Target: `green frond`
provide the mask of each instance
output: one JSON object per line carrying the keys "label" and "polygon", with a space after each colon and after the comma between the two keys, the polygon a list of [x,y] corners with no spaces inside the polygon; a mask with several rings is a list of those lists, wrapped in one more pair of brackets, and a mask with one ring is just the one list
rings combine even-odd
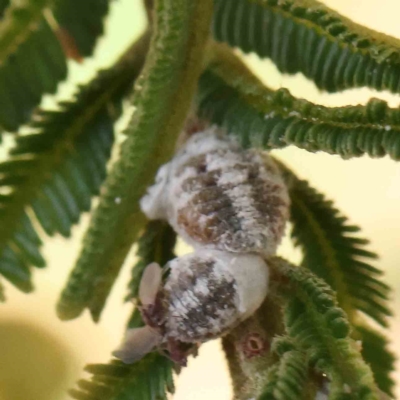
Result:
{"label": "green frond", "polygon": [[303,352],[295,350],[284,352],[276,364],[267,371],[268,376],[267,380],[268,382],[262,394],[258,399],[261,400],[300,400],[310,398],[305,396],[309,393],[306,392],[308,373],[308,368],[307,357]]}
{"label": "green frond", "polygon": [[379,388],[384,392],[394,397],[393,391],[395,383],[391,376],[395,368],[394,364],[396,359],[392,352],[388,348],[388,340],[379,332],[369,327],[362,325],[356,326],[354,336],[361,341],[361,352],[364,359],[371,368],[373,372],[375,380]]}
{"label": "green frond", "polygon": [[104,19],[108,13],[110,4],[112,0],[79,0],[79,12],[77,12],[77,6],[75,2],[68,0],[58,0],[53,12],[56,19],[61,29],[61,34],[65,34],[69,36],[67,40],[71,39],[79,55],[86,57],[91,55],[98,38],[104,33]]}
{"label": "green frond", "polygon": [[390,288],[380,279],[382,272],[370,263],[377,258],[375,253],[370,252],[367,247],[368,241],[358,235],[360,228],[350,224],[347,219],[334,206],[332,202],[328,200],[320,193],[309,186],[308,182],[299,179],[290,171],[285,168],[284,173],[288,182],[291,201],[291,221],[293,225],[292,236],[296,245],[302,249],[304,255],[302,266],[306,267],[318,276],[324,279],[337,293],[339,304],[347,313],[351,321],[357,317],[356,310],[363,312],[383,326],[387,325],[387,317],[391,315],[387,305]]}
{"label": "green frond", "polygon": [[137,253],[138,261],[133,268],[132,273],[131,280],[129,284],[129,293],[126,300],[134,299],[138,297],[139,286],[142,274],[147,265],[153,262],[157,262],[160,266],[164,266],[171,259],[175,258],[174,249],[176,241],[176,234],[169,224],[164,221],[157,220],[148,222],[148,223],[142,235],[138,241],[138,248]]}
{"label": "green frond", "polygon": [[6,9],[0,24],[0,85],[1,89],[0,94],[0,126],[7,130],[13,131],[17,129],[20,124],[26,122],[35,108],[40,102],[43,93],[54,93],[59,81],[65,79],[67,72],[65,58],[62,48],[49,23],[43,16],[44,10],[51,4],[51,0],[38,0],[30,1],[26,0],[21,2],[16,2]]}
{"label": "green frond", "polygon": [[296,99],[285,89],[274,91],[265,87],[244,65],[240,60],[224,47],[215,45],[215,55],[208,70],[201,76],[197,101],[200,115],[227,129],[228,133],[236,136],[244,147],[260,147],[268,149],[281,148],[291,145],[313,152],[322,151],[332,154],[337,154],[345,158],[357,157],[367,154],[373,157],[382,157],[387,155],[396,160],[400,160],[400,110],[396,108],[390,109],[385,101],[372,98],[366,106],[328,107],[314,104],[303,99]]}
{"label": "green frond", "polygon": [[[14,220],[10,230],[10,237],[8,238],[2,233],[3,238],[0,256],[0,274],[20,290],[27,293],[33,290],[33,286],[31,280],[31,265],[38,267],[43,267],[45,262],[40,252],[41,240],[38,234],[34,228],[31,220],[23,208],[19,222]],[[3,223],[7,217],[7,204],[2,209],[0,216],[0,220],[4,230],[8,230]]]}
{"label": "green frond", "polygon": [[129,399],[146,400],[167,400],[167,392],[173,393],[174,389],[172,371],[172,362],[162,356],[153,353],[141,360],[131,365],[127,365],[115,360],[107,364],[98,364],[86,366],[86,370],[93,375],[90,381],[82,380],[78,382],[79,389],[74,389],[69,392],[74,399],[81,400],[125,400]]}
{"label": "green frond", "polygon": [[[97,208],[93,214],[90,225],[85,237],[83,248],[60,299],[58,306],[58,315],[63,319],[72,319],[80,315],[85,308],[89,309],[94,320],[98,320],[108,295],[129,250],[137,238],[145,223],[145,219],[139,208],[139,201],[152,182],[158,168],[171,157],[175,149],[175,144],[190,108],[202,66],[204,50],[207,43],[212,12],[212,0],[161,0],[156,3],[155,16],[155,30],[143,72],[137,86],[133,101],[136,108],[127,131],[127,139],[123,144],[119,160],[115,163],[108,176]],[[120,199],[119,204],[115,204],[116,197]]]}
{"label": "green frond", "polygon": [[83,0],[79,2],[79,12],[77,12],[76,3],[69,0],[24,0],[13,3],[5,9],[0,25],[0,96],[0,126],[9,131],[16,131],[19,125],[28,121],[33,111],[39,104],[44,93],[55,93],[59,81],[65,79],[67,74],[66,53],[78,59],[82,56],[87,56],[92,53],[96,40],[103,31],[103,19],[108,12],[109,0]]}
{"label": "green frond", "polygon": [[99,74],[97,78],[86,86],[82,86],[76,97],[70,102],[60,104],[60,109],[56,111],[42,111],[37,113],[31,126],[33,133],[19,136],[16,140],[16,146],[11,150],[12,158],[0,164],[0,223],[2,227],[0,234],[0,273],[22,290],[28,292],[32,290],[30,266],[43,267],[45,262],[40,253],[41,241],[32,223],[30,214],[32,210],[47,235],[59,233],[66,237],[70,235],[71,227],[79,221],[81,212],[89,210],[92,196],[98,194],[100,186],[106,174],[106,167],[114,140],[114,123],[118,116],[123,93],[130,88],[140,69],[137,59],[124,57],[116,66]]}
{"label": "green frond", "polygon": [[288,336],[293,338],[307,354],[310,359],[311,363],[318,372],[326,373],[336,391],[340,389],[343,395],[347,392],[346,387],[350,389],[350,399],[359,400],[377,400],[376,389],[372,372],[363,360],[355,342],[350,337],[350,326],[344,311],[338,307],[336,299],[332,290],[322,279],[318,278],[310,271],[302,267],[295,267],[280,259],[275,259],[273,265],[277,273],[281,275],[283,280],[287,280],[287,288],[282,288],[282,293],[287,296],[287,304],[285,310],[285,323]]}
{"label": "green frond", "polygon": [[281,72],[292,74],[301,72],[316,83],[318,87],[331,92],[355,87],[366,86],[381,90],[389,90],[395,93],[400,92],[400,41],[357,24],[346,18],[315,0],[289,0],[285,1],[271,0],[215,0],[215,8],[213,30],[216,39],[240,48],[246,53],[254,52],[261,57],[271,58]]}

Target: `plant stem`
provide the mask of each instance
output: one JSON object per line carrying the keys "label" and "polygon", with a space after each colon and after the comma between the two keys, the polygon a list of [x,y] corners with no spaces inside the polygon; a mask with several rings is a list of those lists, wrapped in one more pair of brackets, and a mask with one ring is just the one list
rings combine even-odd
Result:
{"label": "plant stem", "polygon": [[142,75],[137,83],[133,103],[136,108],[126,133],[128,137],[122,147],[120,158],[110,172],[84,241],[83,249],[58,306],[58,313],[61,319],[71,319],[77,317],[86,307],[90,309],[93,319],[98,320],[108,295],[129,250],[144,225],[145,219],[139,208],[139,200],[151,183],[158,168],[172,156],[177,138],[182,128],[197,86],[198,78],[203,68],[203,57],[209,35],[213,6],[213,0],[159,0],[155,6],[154,32],[149,52]]}

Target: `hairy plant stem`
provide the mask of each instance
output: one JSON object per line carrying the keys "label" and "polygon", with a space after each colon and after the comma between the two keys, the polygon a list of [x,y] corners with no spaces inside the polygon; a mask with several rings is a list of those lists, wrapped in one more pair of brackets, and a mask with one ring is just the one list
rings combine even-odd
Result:
{"label": "hairy plant stem", "polygon": [[[276,362],[276,357],[271,353],[270,348],[272,340],[275,336],[283,334],[284,330],[281,310],[280,299],[274,297],[268,297],[254,315],[242,323],[223,338],[223,348],[227,359],[232,381],[234,392],[234,400],[246,400],[259,397],[267,381],[267,370]],[[258,355],[248,356],[244,350],[246,343],[252,335],[256,335],[263,341],[265,348]]]}
{"label": "hairy plant stem", "polygon": [[143,72],[136,86],[133,102],[136,108],[126,133],[127,138],[123,145],[119,160],[115,164],[110,172],[84,240],[83,248],[58,305],[58,313],[61,319],[71,319],[76,317],[87,307],[90,311],[94,320],[98,320],[114,281],[130,248],[144,225],[145,219],[139,208],[139,200],[151,183],[158,168],[172,156],[175,148],[175,143],[189,111],[199,76],[203,68],[203,57],[209,35],[213,6],[213,0],[158,0],[155,5],[153,36]]}
{"label": "hairy plant stem", "polygon": [[154,0],[143,0],[143,4],[145,9],[148,22],[151,25],[153,23],[154,5]]}

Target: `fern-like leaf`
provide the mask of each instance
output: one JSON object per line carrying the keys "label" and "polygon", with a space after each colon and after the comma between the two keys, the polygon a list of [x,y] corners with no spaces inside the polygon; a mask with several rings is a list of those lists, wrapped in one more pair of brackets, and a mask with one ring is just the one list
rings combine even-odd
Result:
{"label": "fern-like leaf", "polygon": [[365,325],[357,325],[355,331],[355,336],[361,340],[362,346],[362,355],[367,364],[369,364],[373,372],[376,383],[381,390],[391,396],[394,397],[393,391],[395,383],[391,376],[391,375],[395,369],[395,357],[392,352],[388,350],[388,340],[379,332]]}
{"label": "fern-like leaf", "polygon": [[344,311],[338,307],[334,294],[330,287],[322,280],[303,267],[295,267],[280,259],[275,259],[273,264],[283,280],[287,280],[287,288],[282,289],[284,295],[285,289],[288,302],[285,308],[285,322],[287,333],[306,353],[317,372],[326,373],[331,382],[331,389],[335,399],[343,395],[350,400],[377,400],[377,391],[372,373],[369,367],[364,363],[355,343],[350,337],[350,326]]}
{"label": "fern-like leaf", "polygon": [[315,0],[288,0],[284,1],[272,0],[215,0],[215,14],[213,28],[215,38],[241,48],[245,53],[254,52],[261,57],[269,57],[282,72],[293,74],[297,72],[301,72],[316,83],[318,87],[331,92],[356,87],[367,86],[380,90],[386,89],[396,93],[400,92],[400,41],[396,39],[361,26],[342,16]]}
{"label": "fern-like leaf", "polygon": [[336,209],[331,201],[325,199],[325,197],[314,189],[305,181],[298,179],[293,173],[286,169],[285,173],[289,186],[291,201],[291,220],[293,224],[292,237],[296,245],[302,249],[304,256],[302,264],[318,276],[324,279],[337,293],[339,304],[348,314],[351,320],[356,317],[356,310],[361,311],[382,325],[387,326],[387,316],[391,315],[387,305],[390,288],[379,279],[383,272],[369,263],[376,258],[376,254],[369,251],[366,247],[369,241],[357,235],[361,228],[349,224],[347,219]]}
{"label": "fern-like leaf", "polygon": [[76,11],[76,4],[68,0],[60,0],[56,1],[48,0],[25,0],[13,3],[6,9],[0,24],[0,85],[2,89],[0,93],[0,126],[7,130],[14,131],[23,123],[27,122],[35,108],[39,105],[43,94],[55,92],[59,81],[64,80],[68,72],[64,50],[67,54],[71,50],[86,56],[91,54],[97,38],[103,31],[103,20],[108,11],[108,0],[84,0],[79,3],[79,12]]}
{"label": "fern-like leaf", "polygon": [[103,34],[104,28],[104,18],[108,13],[111,0],[81,0],[79,3],[79,12],[77,12],[76,3],[68,0],[59,0],[56,4],[53,12],[61,30],[61,35],[66,35],[64,44],[76,47],[77,55],[86,57],[91,55],[98,38]]}
{"label": "fern-like leaf", "polygon": [[175,258],[174,249],[176,241],[176,234],[169,224],[163,221],[156,220],[148,223],[142,235],[138,241],[138,249],[137,253],[138,261],[133,268],[131,280],[129,284],[129,293],[127,296],[126,300],[135,299],[138,297],[139,286],[142,274],[147,265],[153,262],[157,262],[160,266],[164,266],[171,259]]}
{"label": "fern-like leaf", "polygon": [[306,356],[303,352],[296,350],[290,350],[281,355],[279,361],[267,371],[268,376],[267,380],[268,382],[266,386],[258,400],[299,400],[309,398],[305,396],[308,394],[305,390],[307,385],[308,371],[308,365]]}
{"label": "fern-like leaf", "polygon": [[86,370],[94,375],[90,381],[84,380],[78,382],[79,389],[75,389],[70,391],[71,396],[78,400],[125,400],[129,399],[152,400],[167,400],[167,392],[173,393],[174,389],[172,373],[172,362],[162,356],[153,353],[136,363],[129,365],[124,364],[119,361],[112,361],[108,364],[99,364],[86,366]]}
{"label": "fern-like leaf", "polygon": [[396,160],[400,160],[400,110],[396,108],[392,109],[383,100],[373,99],[366,105],[329,108],[309,102],[303,99],[296,99],[285,89],[274,91],[267,88],[228,50],[221,46],[215,46],[216,56],[209,68],[201,77],[198,98],[199,115],[227,129],[228,133],[236,136],[244,147],[260,147],[268,149],[281,148],[291,145],[313,152],[321,151],[340,155],[344,158],[358,157],[367,154],[373,157],[382,157],[387,155]]}
{"label": "fern-like leaf", "polygon": [[35,132],[17,138],[16,145],[11,151],[12,158],[0,164],[0,189],[3,193],[0,198],[0,223],[2,227],[0,234],[0,273],[22,290],[28,292],[32,290],[30,265],[43,267],[45,263],[39,251],[41,241],[32,224],[29,214],[32,210],[48,236],[59,232],[64,236],[69,237],[72,225],[78,222],[81,212],[90,210],[91,196],[98,194],[99,188],[106,174],[106,165],[109,158],[114,136],[114,122],[119,115],[120,103],[123,95],[131,86],[141,67],[141,63],[132,56],[125,56],[114,67],[102,72],[94,81],[83,87],[73,101],[60,104],[60,109],[56,111],[43,111],[37,114],[31,127]]}
{"label": "fern-like leaf", "polygon": [[50,4],[49,0],[30,1],[16,2],[6,9],[3,18],[0,23],[0,85],[1,89],[0,94],[0,125],[7,130],[16,130],[20,124],[27,121],[36,106],[40,103],[41,97],[44,93],[54,93],[58,82],[66,77],[67,71],[64,53],[60,44],[48,22],[43,16],[44,9]]}

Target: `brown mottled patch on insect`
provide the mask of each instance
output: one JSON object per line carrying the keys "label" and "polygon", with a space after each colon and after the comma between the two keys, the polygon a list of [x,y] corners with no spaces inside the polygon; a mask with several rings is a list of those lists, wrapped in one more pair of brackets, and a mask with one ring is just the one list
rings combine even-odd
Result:
{"label": "brown mottled patch on insect", "polygon": [[[288,198],[286,189],[277,172],[269,163],[265,166],[263,158],[255,151],[251,150],[245,151],[228,142],[229,146],[223,141],[223,147],[219,149],[218,145],[221,140],[215,137],[205,135],[204,140],[215,140],[216,150],[186,159],[180,166],[178,157],[176,162],[179,167],[179,176],[181,180],[177,179],[175,189],[171,194],[175,201],[175,218],[171,222],[181,234],[202,245],[209,245],[215,248],[236,252],[247,252],[251,251],[264,252],[269,254],[273,253],[283,234],[288,212]],[[193,168],[197,175],[191,176],[188,168]],[[183,195],[187,201],[179,203],[179,198]]]}
{"label": "brown mottled patch on insect", "polygon": [[269,225],[275,240],[278,244],[284,233],[286,223],[288,216],[287,204],[286,200],[281,197],[281,184],[265,182],[262,179],[258,178],[253,181],[253,196],[256,200],[254,204],[259,213],[264,217],[264,223]]}
{"label": "brown mottled patch on insect", "polygon": [[185,240],[196,248],[200,246],[239,253],[257,252],[266,255],[274,254],[283,234],[288,215],[289,199],[286,188],[273,161],[267,156],[256,150],[244,150],[228,137],[224,136],[220,130],[214,128],[193,135],[168,165],[168,174],[162,171],[168,181],[163,190],[150,189],[149,194],[142,199],[141,204],[143,210],[150,218],[163,216]]}
{"label": "brown mottled patch on insect", "polygon": [[[230,236],[233,230],[240,230],[240,222],[237,217],[230,198],[224,193],[223,188],[218,187],[214,179],[215,184],[207,188],[203,187],[199,189],[189,202],[187,206],[180,208],[177,212],[177,223],[180,228],[185,230],[187,235],[198,243],[204,245],[214,245],[217,249],[222,236]],[[227,242],[232,240],[226,238]]]}
{"label": "brown mottled patch on insect", "polygon": [[183,264],[180,259],[175,265],[171,265],[171,272],[175,275],[165,284],[165,292],[168,299],[170,317],[166,323],[171,336],[179,338],[182,342],[195,342],[220,336],[227,327],[231,326],[237,315],[237,292],[236,283],[232,275],[226,270],[226,266],[206,255],[201,257],[191,257]]}

